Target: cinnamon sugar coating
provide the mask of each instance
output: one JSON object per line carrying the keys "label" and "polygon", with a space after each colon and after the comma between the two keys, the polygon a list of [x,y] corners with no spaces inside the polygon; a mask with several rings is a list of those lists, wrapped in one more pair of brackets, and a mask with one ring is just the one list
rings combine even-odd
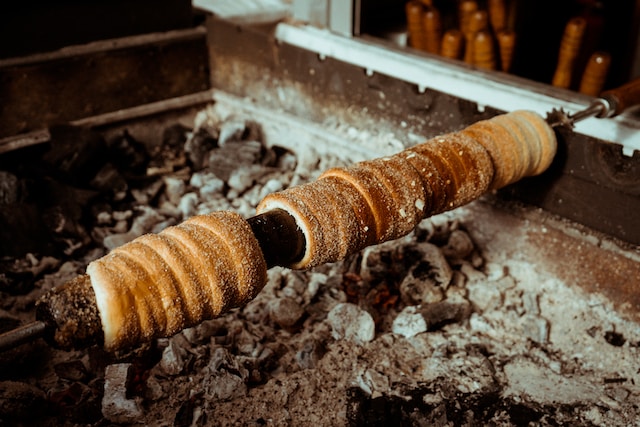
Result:
{"label": "cinnamon sugar coating", "polygon": [[95,295],[104,333],[104,347],[110,351],[128,348],[156,337],[170,336],[185,328],[195,325],[249,301],[260,291],[266,282],[266,264],[258,243],[246,221],[234,212],[217,212],[194,217],[177,226],[168,228],[161,233],[144,235],[112,251],[104,257],[92,262],[87,269]]}

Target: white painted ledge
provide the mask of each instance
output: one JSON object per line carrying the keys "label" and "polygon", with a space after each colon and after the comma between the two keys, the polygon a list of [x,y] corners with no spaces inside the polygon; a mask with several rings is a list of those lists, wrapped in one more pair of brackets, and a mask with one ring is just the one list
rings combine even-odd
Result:
{"label": "white painted ledge", "polygon": [[[587,107],[590,103],[590,99],[584,95],[576,94],[505,74],[493,72],[486,72],[443,60],[393,49],[360,39],[341,36],[324,29],[280,23],[277,27],[275,36],[278,41],[317,53],[320,57],[331,58],[363,68],[367,75],[382,74],[417,85],[420,90],[429,88],[477,103],[479,107],[488,106],[504,111],[512,111],[520,109],[532,110],[544,116],[552,109],[561,107],[571,113]],[[588,118],[576,124],[575,132],[622,145],[625,155],[633,155],[633,150],[640,150],[640,123],[624,115],[609,119]]]}

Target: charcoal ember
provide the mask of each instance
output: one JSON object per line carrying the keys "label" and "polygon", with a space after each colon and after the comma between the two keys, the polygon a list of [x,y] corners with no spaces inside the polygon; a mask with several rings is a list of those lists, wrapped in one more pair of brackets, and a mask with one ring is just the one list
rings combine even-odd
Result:
{"label": "charcoal ember", "polygon": [[125,129],[122,134],[117,136],[108,142],[110,161],[119,171],[130,176],[143,176],[146,172],[150,157],[147,147],[145,144],[137,140]]}
{"label": "charcoal ember", "polygon": [[125,179],[116,166],[111,163],[107,163],[101,168],[90,182],[90,186],[104,194],[109,194],[114,201],[121,201],[127,196],[129,187],[127,180]]}
{"label": "charcoal ember", "polygon": [[472,312],[472,308],[468,301],[455,302],[457,303],[445,301],[425,305],[419,310],[425,321],[429,331],[433,331],[439,329],[445,325],[452,323],[458,323],[468,319]]}
{"label": "charcoal ember", "polygon": [[295,299],[288,297],[274,299],[269,305],[269,312],[273,321],[282,328],[289,330],[295,327],[301,320],[304,314],[304,309]]}
{"label": "charcoal ember", "polygon": [[376,282],[384,280],[390,275],[390,266],[397,264],[394,262],[397,258],[397,248],[387,242],[382,244],[368,247],[362,251],[362,258],[359,270],[359,275],[364,281],[371,282]]}
{"label": "charcoal ember", "polygon": [[361,344],[372,341],[375,336],[375,323],[373,317],[366,311],[354,304],[348,303],[339,303],[327,314],[327,321],[331,327],[333,339],[350,341],[356,344]]}
{"label": "charcoal ember", "polygon": [[211,150],[218,147],[218,132],[210,127],[202,127],[195,130],[189,134],[184,145],[184,150],[193,170],[195,171],[199,171],[208,166],[208,155]]}
{"label": "charcoal ember", "polygon": [[17,257],[21,257],[28,253],[43,253],[52,254],[57,252],[53,239],[53,233],[51,229],[47,227],[42,219],[42,212],[40,207],[32,203],[15,203],[6,205],[0,204],[0,251],[4,256]]}
{"label": "charcoal ember", "polygon": [[186,329],[182,331],[182,334],[191,345],[199,345],[210,341],[211,338],[217,336],[225,336],[229,333],[223,318],[214,319],[205,321],[191,328]]}
{"label": "charcoal ember", "polygon": [[208,166],[209,170],[214,173],[217,177],[227,182],[234,171],[255,164],[260,164],[262,158],[263,146],[259,141],[245,141],[243,142],[235,142],[222,145],[210,152]]}
{"label": "charcoal ember", "polygon": [[423,242],[409,248],[409,252],[418,257],[418,261],[409,270],[406,276],[402,281],[400,285],[400,293],[402,301],[408,304],[428,304],[438,302],[444,299],[445,293],[453,277],[453,273],[451,268],[443,254],[438,247],[430,243]]}
{"label": "charcoal ember", "polygon": [[[271,151],[275,154],[275,158],[276,160],[274,166],[280,171],[285,172],[290,171],[294,171],[298,163],[297,155],[290,150],[286,148],[277,145],[271,147]],[[269,165],[268,163],[262,162],[265,164]]]}
{"label": "charcoal ember", "polygon": [[460,271],[454,270],[453,273],[451,282],[445,293],[446,299],[453,301],[468,300],[468,291],[466,287],[466,278]]}
{"label": "charcoal ember", "polygon": [[164,375],[171,376],[175,376],[181,373],[190,360],[189,354],[187,352],[186,348],[188,345],[186,338],[180,334],[168,340],[168,344],[163,350],[160,362],[158,364],[159,369]]}
{"label": "charcoal ember", "polygon": [[624,336],[624,335],[614,330],[609,330],[611,331],[606,331],[604,335],[605,341],[613,346],[619,347],[623,346],[626,342],[627,340]]}
{"label": "charcoal ember", "polygon": [[212,354],[206,369],[209,374],[204,381],[205,397],[210,400],[228,400],[245,395],[247,391],[246,381],[250,373],[225,349],[217,346]]}
{"label": "charcoal ember", "polygon": [[14,381],[0,381],[0,422],[24,422],[35,418],[41,415],[47,409],[47,402],[45,393],[40,389],[27,383]]}
{"label": "charcoal ember", "polygon": [[88,375],[87,368],[81,360],[71,360],[58,363],[54,365],[54,371],[59,378],[71,381],[82,381],[86,379]]}
{"label": "charcoal ember", "polygon": [[316,339],[310,338],[305,340],[299,350],[296,352],[295,357],[296,362],[301,369],[311,369],[315,368],[326,352],[325,339]]}
{"label": "charcoal ember", "polygon": [[425,219],[419,223],[415,231],[416,240],[419,242],[430,242],[438,246],[445,246],[450,238],[451,233],[459,228],[459,223],[455,220],[451,221],[446,215],[436,215]]}
{"label": "charcoal ember", "polygon": [[101,134],[89,129],[70,126],[58,126],[50,128],[51,138],[49,149],[42,157],[43,166],[49,171],[51,176],[65,183],[82,188],[86,186],[109,159],[107,144]]}
{"label": "charcoal ember", "polygon": [[166,395],[162,385],[163,379],[155,376],[156,375],[150,375],[146,380],[144,391],[144,396],[145,400],[152,401],[157,401],[165,397]]}
{"label": "charcoal ember", "polygon": [[162,144],[167,147],[179,149],[181,147],[185,144],[192,129],[180,123],[175,123],[164,128],[162,135]]}
{"label": "charcoal ember", "polygon": [[17,176],[9,172],[0,170],[0,205],[10,205],[18,202],[21,196],[21,183]]}
{"label": "charcoal ember", "polygon": [[242,118],[238,117],[228,117],[225,121],[221,123],[219,130],[218,145],[223,146],[230,142],[236,142],[244,140],[243,135],[246,129],[246,120]]}
{"label": "charcoal ember", "polygon": [[73,382],[69,385],[59,390],[49,391],[48,398],[50,403],[55,406],[55,410],[67,420],[75,423],[90,424],[95,423],[100,421],[102,417],[101,410],[101,391],[97,389],[101,381],[95,381],[87,385],[81,382]]}
{"label": "charcoal ember", "polygon": [[475,248],[474,244],[467,232],[460,229],[452,231],[445,246],[441,248],[442,252],[446,258],[455,260],[464,259],[471,255]]}
{"label": "charcoal ember", "polygon": [[326,274],[318,272],[312,272],[309,277],[308,282],[304,290],[303,297],[305,304],[309,304],[313,300],[314,300],[320,289],[327,283],[328,277]]}
{"label": "charcoal ember", "polygon": [[155,176],[173,173],[173,172],[188,165],[187,158],[184,148],[189,130],[180,124],[177,124],[164,129],[161,143],[155,146],[151,147],[149,151],[150,159],[147,166],[146,175],[151,176]]}
{"label": "charcoal ember", "polygon": [[182,404],[176,413],[172,425],[175,427],[181,427],[202,426],[207,425],[207,417],[205,413],[203,413],[202,409],[204,401],[202,393],[196,393],[184,402]]}
{"label": "charcoal ember", "polygon": [[426,262],[420,262],[410,269],[407,275],[401,283],[399,288],[402,301],[406,304],[428,304],[438,302],[444,299],[445,291],[443,287],[436,281],[424,273],[429,270],[431,266]]}
{"label": "charcoal ember", "polygon": [[232,336],[233,344],[236,354],[252,357],[256,357],[262,350],[261,337],[261,331],[254,328],[250,330],[246,329],[243,325],[237,324],[235,329],[236,329]]}
{"label": "charcoal ember", "polygon": [[207,171],[194,173],[190,178],[189,185],[197,189],[203,199],[208,199],[215,195],[220,194],[223,192],[226,183],[214,174],[214,173]]}
{"label": "charcoal ember", "polygon": [[129,380],[129,372],[132,366],[129,362],[109,365],[105,368],[104,382],[104,394],[102,400],[102,414],[108,420],[114,423],[131,423],[136,421],[143,415],[143,411],[139,402],[135,399],[128,398],[128,392],[127,388]]}

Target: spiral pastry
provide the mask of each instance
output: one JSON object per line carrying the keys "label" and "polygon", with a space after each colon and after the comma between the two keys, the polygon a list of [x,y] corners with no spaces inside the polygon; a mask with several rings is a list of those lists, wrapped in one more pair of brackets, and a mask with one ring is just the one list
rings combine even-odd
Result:
{"label": "spiral pastry", "polygon": [[517,111],[475,123],[462,130],[437,137],[392,156],[358,163],[346,168],[334,168],[323,173],[317,181],[265,196],[256,209],[260,213],[282,208],[294,217],[306,240],[305,252],[300,260],[293,263],[288,267],[301,269],[339,260],[367,246],[401,237],[409,233],[423,218],[461,206],[477,198],[489,190],[501,188],[524,177],[540,174],[549,166],[556,152],[556,140],[554,132],[541,116],[529,111]]}
{"label": "spiral pastry", "polygon": [[111,251],[108,255],[90,263],[87,269],[95,295],[104,334],[104,348],[109,350],[129,347],[156,337],[170,336],[186,328],[215,317],[254,298],[266,282],[266,265],[259,244],[246,221],[234,212],[217,212],[191,218],[179,225],[168,228],[158,234],[147,234]]}

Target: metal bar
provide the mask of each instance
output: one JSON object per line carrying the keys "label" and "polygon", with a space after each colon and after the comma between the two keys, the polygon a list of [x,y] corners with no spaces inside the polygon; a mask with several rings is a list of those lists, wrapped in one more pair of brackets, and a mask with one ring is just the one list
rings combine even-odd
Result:
{"label": "metal bar", "polygon": [[[94,127],[117,123],[128,120],[137,119],[174,110],[185,108],[213,101],[213,91],[209,90],[155,102],[76,120],[69,122],[73,126],[83,126]],[[42,129],[30,132],[0,139],[0,154],[22,148],[47,142],[49,141],[51,136],[48,129]]]}
{"label": "metal bar", "polygon": [[69,46],[55,51],[36,54],[16,58],[0,59],[0,68],[28,65],[43,62],[75,57],[79,56],[112,51],[147,45],[156,43],[173,42],[183,40],[191,40],[203,37],[207,32],[205,25],[183,30],[177,30],[160,33],[155,33],[98,41],[80,45]]}
{"label": "metal bar", "polygon": [[38,130],[10,137],[0,138],[0,154],[1,154],[29,146],[35,145],[47,142],[50,140],[51,136],[48,129],[41,129]]}
{"label": "metal bar", "polygon": [[46,324],[41,321],[37,321],[24,325],[10,331],[0,334],[0,352],[14,348],[20,345],[34,340],[44,335],[46,328]]}
{"label": "metal bar", "polygon": [[93,127],[106,125],[128,120],[136,119],[160,113],[184,108],[208,102],[213,101],[212,90],[206,90],[201,92],[163,100],[120,110],[106,113],[99,115],[71,121],[70,124],[76,126],[88,126]]}
{"label": "metal bar", "polygon": [[[425,54],[402,50],[379,41],[371,42],[363,39],[340,36],[329,31],[306,26],[298,27],[281,22],[276,28],[276,39],[280,42],[316,53],[322,57],[334,59],[363,68],[369,76],[378,73],[417,85],[418,89],[423,91],[429,88],[463,99],[477,103],[479,107],[491,107],[504,111],[512,111],[518,109],[530,109],[542,115],[556,107],[562,107],[575,111],[586,109],[594,99],[589,97],[503,73],[488,72]],[[576,132],[622,145],[625,155],[632,155],[634,150],[640,150],[640,123],[623,115],[608,119],[585,120],[576,125]]]}

